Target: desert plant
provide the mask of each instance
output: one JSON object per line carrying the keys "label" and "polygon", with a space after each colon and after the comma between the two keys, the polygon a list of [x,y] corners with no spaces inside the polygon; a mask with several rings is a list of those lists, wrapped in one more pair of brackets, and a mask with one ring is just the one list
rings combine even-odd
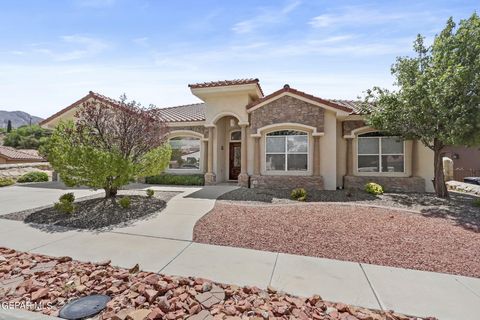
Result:
{"label": "desert plant", "polygon": [[299,201],[306,201],[307,197],[307,191],[303,188],[295,188],[297,189],[293,189],[291,193],[291,199]]}
{"label": "desert plant", "polygon": [[73,213],[75,209],[75,205],[71,202],[65,199],[64,199],[57,202],[54,205],[54,209],[63,213],[67,213],[69,214]]}
{"label": "desert plant", "polygon": [[149,184],[175,185],[204,185],[204,176],[200,174],[188,175],[161,174],[153,176],[146,177],[145,182]]}
{"label": "desert plant", "polygon": [[383,194],[383,187],[380,185],[376,183],[372,182],[365,184],[365,191],[370,194],[375,195],[379,195]]}
{"label": "desert plant", "polygon": [[155,191],[152,189],[147,189],[146,192],[148,198],[152,198],[154,195]]}
{"label": "desert plant", "polygon": [[12,185],[16,182],[13,179],[5,177],[0,177],[0,187],[4,187],[7,186]]}
{"label": "desert plant", "polygon": [[59,197],[59,201],[65,201],[73,203],[75,201],[75,197],[73,193],[66,193],[64,194]]}
{"label": "desert plant", "polygon": [[49,180],[48,174],[44,172],[38,171],[31,171],[33,172],[29,172],[21,176],[21,177],[16,181],[20,183],[31,182],[44,182]]}
{"label": "desert plant", "polygon": [[480,198],[475,198],[477,199],[473,200],[473,206],[480,207]]}
{"label": "desert plant", "polygon": [[123,208],[126,209],[130,208],[131,202],[131,201],[130,197],[126,196],[121,198],[118,200],[118,204]]}
{"label": "desert plant", "polygon": [[69,121],[60,123],[55,129],[45,149],[49,161],[54,169],[68,186],[84,185],[96,189],[105,189],[105,198],[115,197],[119,188],[136,179],[161,173],[168,165],[171,153],[171,148],[166,138],[169,131],[157,108],[144,108],[135,101],[127,102],[124,96],[120,102],[108,102],[94,98],[82,104],[75,116],[77,122]]}

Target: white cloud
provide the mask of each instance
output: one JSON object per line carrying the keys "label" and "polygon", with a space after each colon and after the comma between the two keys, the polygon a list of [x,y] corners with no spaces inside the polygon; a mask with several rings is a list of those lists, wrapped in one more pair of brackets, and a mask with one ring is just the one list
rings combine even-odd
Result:
{"label": "white cloud", "polygon": [[401,11],[399,10],[385,11],[369,6],[348,6],[350,7],[345,7],[336,12],[325,13],[314,17],[308,23],[314,28],[320,29],[347,25],[351,26],[368,25],[373,25],[382,24],[387,22],[391,23],[395,21],[411,20],[417,18],[436,20],[437,18],[427,11]]}
{"label": "white cloud", "polygon": [[95,38],[77,35],[68,35],[60,37],[61,41],[60,45],[54,44],[49,44],[50,48],[45,48],[44,45],[34,45],[35,47],[34,52],[44,54],[56,61],[68,61],[91,57],[100,53],[110,46],[105,41]]}
{"label": "white cloud", "polygon": [[288,15],[298,7],[302,3],[298,0],[290,2],[286,5],[280,8],[269,7],[260,9],[261,12],[257,15],[250,19],[238,22],[232,27],[233,31],[238,34],[243,34],[252,32],[264,26],[276,24],[280,23],[286,19]]}

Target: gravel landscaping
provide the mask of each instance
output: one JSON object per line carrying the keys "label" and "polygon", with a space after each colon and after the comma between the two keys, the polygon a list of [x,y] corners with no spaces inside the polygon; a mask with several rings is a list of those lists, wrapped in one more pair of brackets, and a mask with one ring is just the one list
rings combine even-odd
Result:
{"label": "gravel landscaping", "polygon": [[[74,228],[94,230],[127,224],[137,220],[146,218],[161,211],[166,207],[166,203],[179,192],[156,192],[153,198],[147,198],[144,191],[139,191],[127,190],[119,193],[116,200],[110,199],[104,199],[102,194],[82,198],[75,202],[76,207],[75,211],[71,214],[61,212],[55,209],[51,206],[22,211],[1,216],[1,218],[22,221],[28,223],[52,226],[58,226]],[[128,209],[123,208],[117,203],[121,198],[128,195],[132,203]]]}
{"label": "gravel landscaping", "polygon": [[321,203],[282,205],[256,205],[225,202],[217,202],[213,210],[198,221],[194,229],[194,241],[204,243],[248,248],[358,262],[480,277],[480,232],[458,225],[455,219],[444,219],[443,215],[411,213],[404,210],[334,203]]}
{"label": "gravel landscaping", "polygon": [[138,320],[182,319],[200,320],[225,319],[285,319],[366,320],[418,320],[422,318],[406,316],[389,311],[385,312],[356,307],[344,304],[325,301],[318,295],[306,298],[292,296],[271,288],[264,290],[254,287],[241,287],[213,282],[207,279],[176,277],[140,271],[138,265],[129,270],[112,267],[109,261],[98,263],[85,263],[74,261],[68,257],[55,258],[41,255],[22,252],[0,247],[0,302],[36,307],[35,311],[54,316],[58,315],[59,311],[67,302],[83,296],[94,294],[103,294],[112,297],[105,310],[94,319],[103,320],[117,320],[121,319]]}
{"label": "gravel landscaping", "polygon": [[[323,191],[308,191],[307,202],[344,202],[357,204],[379,206],[393,208],[406,209],[416,211],[426,216],[444,218],[450,220],[456,224],[463,227],[480,232],[480,208],[473,205],[474,199],[479,198],[474,195],[470,194],[455,192],[450,192],[450,199],[444,199],[438,198],[432,193],[386,193],[382,195],[375,196],[359,190],[339,190],[331,191],[325,190]],[[237,204],[236,203],[259,205],[274,204],[294,204],[299,202],[290,199],[290,190],[255,189],[239,188],[223,195],[219,198],[220,202]]]}

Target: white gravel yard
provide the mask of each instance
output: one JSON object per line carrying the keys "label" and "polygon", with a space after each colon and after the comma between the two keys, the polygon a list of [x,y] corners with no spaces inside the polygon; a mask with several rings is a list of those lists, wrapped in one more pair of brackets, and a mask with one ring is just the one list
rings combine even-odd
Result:
{"label": "white gravel yard", "polygon": [[194,230],[194,241],[204,243],[241,247],[368,263],[374,264],[480,277],[480,233],[476,228],[479,223],[478,216],[473,212],[463,221],[449,218],[440,210],[429,211],[422,214],[388,208],[321,203],[282,205],[270,205],[248,204],[230,201],[218,201],[213,210],[198,222]]}

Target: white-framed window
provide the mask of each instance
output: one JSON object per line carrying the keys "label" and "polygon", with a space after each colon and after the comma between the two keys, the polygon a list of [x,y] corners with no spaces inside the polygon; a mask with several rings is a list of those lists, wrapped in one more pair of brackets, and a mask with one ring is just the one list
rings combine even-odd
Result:
{"label": "white-framed window", "polygon": [[306,132],[291,130],[282,130],[280,131],[271,132],[266,135],[265,155],[266,171],[308,171],[308,135]]}
{"label": "white-framed window", "polygon": [[186,136],[181,136],[168,139],[172,149],[172,153],[169,165],[169,169],[176,170],[200,170],[200,150],[201,142],[199,138]]}
{"label": "white-framed window", "polygon": [[232,131],[230,134],[230,141],[241,141],[241,131],[239,130],[235,131]]}
{"label": "white-framed window", "polygon": [[405,144],[402,138],[394,136],[385,136],[376,132],[359,135],[358,138],[358,142],[357,146],[358,154],[357,164],[358,172],[372,172],[387,173],[398,172],[402,173],[405,172]]}

